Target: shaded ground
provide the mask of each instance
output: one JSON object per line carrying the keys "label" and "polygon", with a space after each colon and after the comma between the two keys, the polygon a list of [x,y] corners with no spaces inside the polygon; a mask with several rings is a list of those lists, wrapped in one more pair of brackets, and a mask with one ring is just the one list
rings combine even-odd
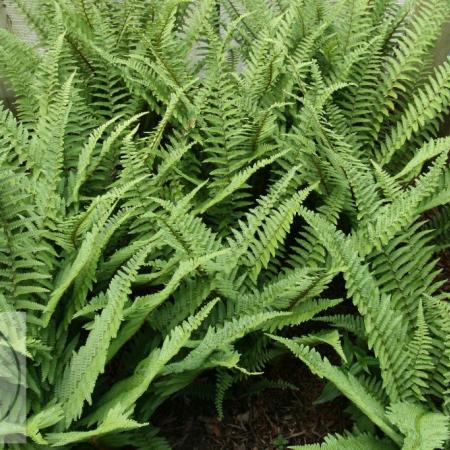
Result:
{"label": "shaded ground", "polygon": [[442,287],[441,289],[443,292],[447,292],[450,293],[450,250],[445,250],[447,251],[443,252],[439,259],[438,266],[442,271],[442,272],[439,277],[439,279],[445,280],[445,282]]}
{"label": "shaded ground", "polygon": [[326,404],[314,405],[314,401],[318,398],[324,386],[324,382],[316,377],[298,360],[288,355],[277,367],[282,368],[283,372],[275,373],[276,368],[268,371],[268,378],[275,380],[280,378],[296,385],[299,391],[275,389],[269,389],[252,396],[243,391],[234,391],[225,404],[225,418],[223,422],[219,421],[212,402],[195,398],[191,399],[184,397],[169,401],[157,415],[161,419],[155,424],[160,427],[161,435],[167,437],[174,449],[193,450],[261,450],[284,449],[288,445],[311,443],[316,443],[329,433],[341,432],[351,426],[343,411],[348,404],[342,398]]}

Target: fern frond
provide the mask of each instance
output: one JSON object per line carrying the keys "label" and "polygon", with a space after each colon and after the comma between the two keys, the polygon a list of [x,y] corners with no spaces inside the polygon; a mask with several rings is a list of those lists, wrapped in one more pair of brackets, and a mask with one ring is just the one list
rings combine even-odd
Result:
{"label": "fern frond", "polygon": [[133,375],[127,379],[118,382],[99,402],[100,405],[90,418],[91,423],[98,421],[112,408],[119,407],[127,409],[131,407],[148,388],[153,379],[163,370],[166,365],[187,343],[194,330],[200,326],[203,321],[217,302],[216,299],[202,308],[196,315],[191,317],[176,327],[168,334],[161,347],[152,351],[148,357],[139,363]]}
{"label": "fern frond", "polygon": [[395,442],[401,443],[401,438],[389,423],[383,405],[379,404],[352,375],[348,374],[333,366],[326,358],[322,358],[318,352],[305,345],[297,344],[293,341],[289,339],[276,336],[270,336],[275,340],[286,346],[312,370],[312,372],[331,381],[339,390],[351,400],[375,423]]}
{"label": "fern frond", "polygon": [[323,444],[317,444],[294,446],[288,447],[293,450],[386,450],[394,448],[387,442],[378,440],[376,437],[365,434],[359,435],[327,436]]}
{"label": "fern frond", "polygon": [[123,315],[123,309],[129,294],[132,280],[136,275],[139,268],[144,262],[150,248],[145,247],[114,277],[107,292],[108,302],[100,315],[96,317],[94,324],[85,344],[73,356],[70,363],[67,367],[58,388],[58,397],[62,402],[65,415],[65,423],[69,424],[81,414],[85,401],[91,402],[91,396],[98,376],[103,372],[107,357],[107,353],[112,339],[117,335]]}
{"label": "fern frond", "polygon": [[409,403],[398,403],[390,406],[388,414],[389,419],[396,425],[405,436],[405,438],[402,449],[407,450],[417,448],[420,450],[433,450],[442,447],[449,437],[448,418],[443,414],[424,410],[423,408],[417,405]]}
{"label": "fern frond", "polygon": [[389,163],[395,153],[402,148],[414,133],[418,133],[427,123],[444,114],[447,110],[450,103],[450,62],[448,61],[435,70],[435,78],[430,78],[429,83],[424,86],[417,92],[409,103],[407,108],[397,120],[397,122],[381,144],[375,155],[378,162],[383,165]]}
{"label": "fern frond", "polygon": [[431,356],[432,344],[432,340],[424,316],[422,305],[420,302],[417,318],[417,323],[414,337],[410,344],[410,351],[412,354],[412,362],[411,366],[413,371],[413,375],[410,382],[411,386],[410,388],[419,400],[424,400],[423,392],[427,387],[427,381],[430,373],[434,371],[435,367]]}

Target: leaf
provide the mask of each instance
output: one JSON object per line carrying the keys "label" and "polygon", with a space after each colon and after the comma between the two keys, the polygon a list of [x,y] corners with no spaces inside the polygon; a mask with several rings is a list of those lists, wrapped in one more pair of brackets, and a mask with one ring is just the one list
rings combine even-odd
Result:
{"label": "leaf", "polygon": [[289,449],[296,450],[387,450],[395,448],[386,441],[382,441],[373,436],[366,434],[359,435],[352,435],[334,436],[330,435],[326,437],[324,443],[307,445],[293,446],[288,447]]}
{"label": "leaf", "polygon": [[391,405],[388,410],[387,416],[399,429],[405,436],[402,450],[434,450],[441,449],[446,441],[450,438],[449,422],[449,418],[442,413],[429,411],[420,405],[411,403],[402,402]]}
{"label": "leaf", "polygon": [[98,376],[103,372],[107,358],[107,353],[112,339],[117,335],[123,316],[123,309],[128,297],[132,280],[136,277],[138,269],[144,262],[152,246],[150,245],[140,250],[112,280],[107,292],[108,301],[101,313],[95,317],[93,326],[85,343],[72,357],[70,362],[65,370],[58,389],[58,396],[63,406],[65,417],[65,422],[67,426],[80,416],[85,402],[91,403],[93,390]]}
{"label": "leaf", "polygon": [[58,433],[49,433],[45,435],[45,439],[53,447],[63,447],[74,443],[86,441],[92,438],[96,438],[109,433],[136,429],[146,426],[146,423],[139,423],[134,420],[128,418],[127,414],[122,411],[122,407],[120,404],[109,410],[103,422],[95,429],[87,431],[77,431]]}
{"label": "leaf", "polygon": [[270,335],[268,336],[288,347],[291,351],[307,365],[313,373],[332,382],[335,386],[367,416],[388,436],[396,443],[401,443],[402,439],[392,426],[389,421],[384,411],[384,407],[375,399],[355,377],[332,365],[326,358],[322,358],[318,352],[304,345],[295,343],[293,340],[276,336]]}

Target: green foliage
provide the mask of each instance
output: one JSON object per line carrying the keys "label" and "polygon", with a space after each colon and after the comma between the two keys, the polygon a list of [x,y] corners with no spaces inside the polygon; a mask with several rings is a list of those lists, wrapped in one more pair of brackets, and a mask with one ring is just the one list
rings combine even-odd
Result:
{"label": "green foliage", "polygon": [[[297,447],[307,449],[379,449],[430,450],[450,447],[448,421],[450,413],[450,311],[437,262],[450,243],[450,167],[448,163],[450,139],[438,131],[450,104],[450,61],[431,71],[428,61],[443,24],[450,19],[449,0],[411,0],[400,6],[391,1],[310,0],[274,1],[272,6],[261,0],[224,0],[38,1],[34,12],[16,0],[40,39],[35,49],[0,30],[0,75],[16,94],[12,112],[0,106],[0,310],[27,312],[29,355],[27,411],[30,447],[80,449],[92,444],[100,448],[170,448],[150,422],[161,403],[183,392],[200,374],[215,381],[215,406],[220,417],[226,414],[226,395],[242,378],[258,377],[288,349],[305,362],[312,372],[328,380],[386,435],[382,439],[369,429],[327,438],[323,444]],[[321,356],[315,345],[327,345],[341,358],[340,367]],[[302,334],[302,324],[312,320],[325,329]],[[353,315],[334,309],[351,303],[357,308]]]}
{"label": "green foliage", "polygon": [[393,448],[388,442],[379,440],[371,436],[365,435],[350,435],[346,436],[328,436],[323,444],[296,446],[289,447],[290,449],[297,450],[371,450],[388,450]]}

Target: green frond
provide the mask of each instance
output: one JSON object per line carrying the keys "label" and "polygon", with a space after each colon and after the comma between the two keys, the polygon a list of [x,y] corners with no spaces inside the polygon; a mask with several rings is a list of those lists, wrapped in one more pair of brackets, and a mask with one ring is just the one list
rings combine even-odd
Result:
{"label": "green frond", "polygon": [[[380,292],[375,280],[367,265],[363,263],[352,245],[350,240],[341,233],[337,232],[334,227],[318,216],[304,209],[301,214],[315,230],[327,249],[335,260],[335,264],[346,268],[343,273],[346,283],[347,294],[352,296],[354,302],[364,319],[365,329],[368,339],[368,346],[373,349],[379,361],[385,389],[393,400],[402,397],[405,386],[404,380],[408,377],[407,369],[410,364],[410,358],[407,350],[408,338],[406,322],[401,311],[395,310],[390,303],[390,298]],[[387,343],[396,341],[395,349]]]}
{"label": "green frond", "polygon": [[334,307],[338,305],[342,302],[342,299],[328,299],[319,297],[318,299],[306,299],[306,300],[294,305],[291,309],[291,314],[287,316],[282,316],[273,319],[268,323],[267,330],[271,332],[281,329],[287,326],[296,326],[312,319],[320,313],[326,310]]}
{"label": "green frond", "polygon": [[428,373],[429,380],[428,387],[431,391],[444,399],[444,411],[448,414],[449,397],[448,383],[450,379],[450,342],[446,337],[448,332],[450,323],[448,314],[449,310],[447,303],[435,298],[426,298],[424,305],[424,313],[429,332],[432,338],[431,343],[431,347],[429,350],[433,362],[434,370]]}
{"label": "green frond", "polygon": [[48,428],[55,424],[59,422],[63,419],[64,415],[63,411],[60,405],[54,405],[43,409],[38,413],[28,419],[26,424],[27,430],[27,436],[32,439],[35,443],[43,445],[48,442],[42,437],[41,430]]}
{"label": "green frond", "polygon": [[401,171],[394,175],[397,180],[405,179],[408,180],[411,176],[411,172],[413,173],[419,171],[424,164],[431,159],[438,156],[442,153],[447,153],[450,146],[450,140],[447,136],[447,138],[442,138],[430,141],[419,149],[402,169]]}
{"label": "green frond", "polygon": [[168,334],[161,347],[152,351],[147,358],[143,359],[137,366],[135,372],[130,377],[119,382],[112,387],[99,403],[100,407],[90,416],[90,423],[100,421],[110,410],[118,407],[128,409],[132,407],[135,403],[145,392],[155,377],[162,371],[167,370],[167,363],[187,344],[190,337],[194,330],[200,326],[216,303],[216,299],[202,308],[196,315],[189,318],[176,327]]}
{"label": "green frond", "polygon": [[372,161],[375,171],[375,176],[378,184],[384,196],[387,200],[392,202],[401,192],[402,187],[399,181],[394,177],[390,175],[387,171],[383,169],[376,163]]}
{"label": "green frond", "polygon": [[389,163],[395,153],[403,147],[413,134],[417,133],[429,122],[442,115],[447,111],[450,104],[450,61],[446,61],[443,65],[438,67],[435,72],[435,78],[430,78],[429,82],[417,92],[408,104],[407,108],[399,117],[384,141],[380,144],[380,149],[376,151],[375,155],[378,162],[383,165]]}
{"label": "green frond", "polygon": [[441,195],[437,190],[439,186],[439,178],[442,172],[447,157],[447,153],[443,154],[434,161],[428,172],[418,177],[416,184],[408,189],[403,191],[402,195],[397,196],[392,203],[385,205],[377,211],[370,221],[367,226],[358,231],[354,236],[363,253],[367,253],[371,251],[375,248],[379,249],[395,236],[399,232],[418,218],[420,213],[430,209]]}
{"label": "green frond", "polygon": [[424,398],[423,392],[427,389],[429,375],[435,370],[434,363],[431,353],[433,343],[424,315],[422,305],[423,304],[419,303],[416,328],[413,340],[411,341],[409,350],[412,355],[412,361],[411,366],[413,373],[413,375],[410,380],[411,387],[410,388],[419,400],[423,400]]}
{"label": "green frond", "polygon": [[63,377],[58,386],[58,397],[63,405],[65,421],[68,425],[81,414],[85,401],[90,403],[93,389],[98,376],[103,372],[107,357],[107,353],[112,339],[117,335],[123,315],[123,308],[130,292],[130,287],[132,280],[136,275],[139,268],[144,262],[150,248],[145,247],[113,278],[107,292],[108,301],[101,314],[97,316],[85,344],[72,356],[70,364],[66,369]]}
{"label": "green frond", "polygon": [[283,344],[307,365],[313,373],[330,381],[345,395],[354,403],[381,429],[395,442],[400,443],[401,438],[390,424],[384,411],[383,405],[379,404],[351,374],[346,373],[337,367],[333,366],[326,358],[322,358],[316,350],[312,349],[305,345],[295,343],[293,340],[276,336],[270,336],[275,340]]}
{"label": "green frond", "polygon": [[379,251],[374,252],[369,256],[371,270],[381,291],[390,296],[393,307],[403,312],[411,327],[416,320],[419,306],[423,295],[433,295],[439,290],[439,284],[436,279],[438,273],[434,253],[434,248],[430,243],[432,236],[429,230],[421,230],[422,223],[418,222],[403,232],[394,237],[390,242]]}
{"label": "green frond", "polygon": [[125,412],[120,404],[115,407],[111,408],[100,425],[95,429],[87,431],[75,431],[60,433],[49,433],[45,435],[45,440],[53,447],[63,447],[71,444],[90,440],[92,438],[115,432],[131,430],[146,426],[147,424],[138,422],[132,419],[128,418],[128,414]]}
{"label": "green frond", "polygon": [[405,436],[402,449],[407,450],[434,450],[442,447],[449,437],[449,430],[448,417],[440,413],[428,411],[418,405],[410,403],[397,403],[389,407],[388,414],[389,419],[394,423]]}
{"label": "green frond", "polygon": [[0,28],[0,40],[2,44],[0,47],[0,72],[2,79],[14,93],[14,105],[21,119],[27,125],[32,123],[35,119],[34,114],[37,108],[37,103],[32,91],[34,80],[33,75],[39,65],[40,59],[39,55],[33,48],[2,28]]}
{"label": "green frond", "polygon": [[251,176],[264,167],[273,163],[278,159],[284,156],[289,151],[283,151],[271,157],[265,158],[261,160],[249,167],[239,172],[233,176],[227,186],[209,200],[200,205],[196,212],[203,213],[226,198],[240,189],[247,187],[247,181]]}
{"label": "green frond", "polygon": [[306,345],[311,347],[318,344],[327,344],[331,346],[341,358],[343,362],[347,362],[340,340],[341,336],[337,330],[324,330],[319,332],[298,337],[293,339],[297,344]]}
{"label": "green frond", "polygon": [[391,444],[385,441],[381,441],[373,436],[365,434],[359,435],[327,436],[323,444],[317,444],[294,446],[288,447],[293,450],[386,450],[394,448]]}
{"label": "green frond", "polygon": [[151,448],[153,450],[172,450],[167,440],[163,437],[159,435],[159,429],[148,426],[144,428],[138,428],[135,430],[124,432],[115,432],[104,436],[99,439],[101,443],[109,448],[123,448],[127,445],[132,445],[139,450],[143,450]]}
{"label": "green frond", "polygon": [[275,256],[277,248],[284,239],[289,231],[295,216],[298,212],[303,201],[311,190],[307,189],[295,194],[283,203],[273,211],[271,216],[267,218],[263,226],[257,232],[258,239],[250,243],[249,248],[246,254],[244,264],[251,268],[250,277],[255,281],[262,268],[267,268],[270,258]]}
{"label": "green frond", "polygon": [[[221,326],[209,328],[201,342],[182,361],[173,363],[167,366],[163,372],[165,375],[173,373],[179,373],[183,371],[196,370],[206,363],[208,359],[213,357],[214,351],[225,350],[235,341],[252,331],[260,329],[270,320],[287,314],[289,313],[269,312],[263,312],[258,314],[242,316],[241,318],[228,321]],[[215,364],[213,359],[212,364]]]}
{"label": "green frond", "polygon": [[292,270],[280,275],[273,281],[264,285],[261,290],[243,294],[237,293],[233,301],[234,307],[230,308],[233,314],[241,314],[253,312],[258,312],[271,309],[283,310],[288,308],[294,300],[298,303],[302,301],[302,297],[308,295],[313,287],[318,281],[317,271],[306,268]]}
{"label": "green frond", "polygon": [[[277,203],[281,203],[283,197],[287,194],[290,184],[293,179],[298,168],[294,167],[271,187],[269,193],[258,200],[258,204],[246,214],[246,221],[241,220],[238,222],[240,230],[232,229],[233,238],[229,240],[231,247],[235,249],[234,258],[237,260],[242,257],[251,264],[252,261],[260,262],[254,257],[258,250],[251,247],[255,245],[257,235],[264,239],[267,245],[274,232],[281,232],[281,236],[285,235],[288,230],[277,230],[277,221],[269,218],[269,214],[273,215],[278,218],[278,222],[282,224],[283,218],[290,222],[293,218],[295,213],[295,206],[299,207],[312,190],[311,188],[307,188],[297,193],[290,199],[284,200],[285,205],[281,207],[281,211],[278,210]],[[276,235],[275,240],[272,244],[272,248],[276,248]],[[260,251],[267,251],[262,244]]]}
{"label": "green frond", "polygon": [[357,159],[348,157],[344,159],[344,170],[349,181],[351,187],[357,210],[357,221],[362,225],[370,219],[379,211],[383,204],[383,202],[378,193],[376,183],[371,173],[368,173],[365,165]]}
{"label": "green frond", "polygon": [[215,404],[217,413],[219,420],[223,420],[224,416],[224,411],[223,404],[226,392],[229,390],[233,383],[234,379],[233,375],[229,372],[223,369],[218,369],[217,373],[216,388]]}
{"label": "green frond", "polygon": [[369,129],[367,138],[363,142],[370,145],[378,136],[383,122],[390,112],[396,109],[396,100],[411,87],[416,75],[420,71],[423,56],[429,51],[439,34],[447,13],[444,2],[432,0],[431,1],[417,2],[413,7],[403,25],[401,31],[395,41],[395,47],[392,54],[383,58],[382,65],[386,75],[377,81],[377,87],[373,91],[373,96],[370,100],[371,110],[367,119]]}
{"label": "green frond", "polygon": [[347,331],[352,333],[358,337],[364,338],[365,334],[364,322],[363,322],[362,318],[348,314],[344,315],[340,315],[324,316],[320,316],[314,319],[315,320],[328,323],[339,329]]}

